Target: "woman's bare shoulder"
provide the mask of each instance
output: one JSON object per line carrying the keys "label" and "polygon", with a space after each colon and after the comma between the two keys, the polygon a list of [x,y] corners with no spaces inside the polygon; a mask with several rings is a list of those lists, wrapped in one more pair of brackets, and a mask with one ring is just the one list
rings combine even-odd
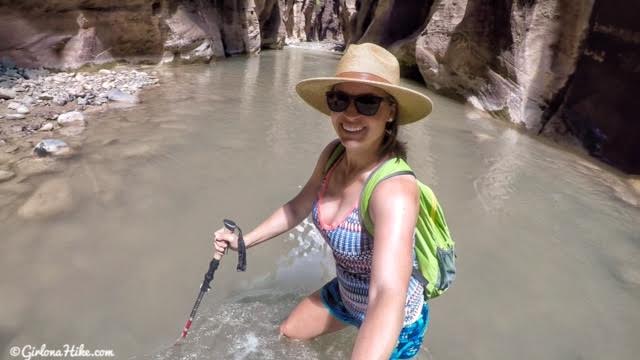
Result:
{"label": "woman's bare shoulder", "polygon": [[398,175],[382,180],[375,188],[371,196],[371,206],[374,208],[378,207],[393,206],[396,204],[418,204],[419,192],[417,181],[413,175],[409,174],[404,174],[402,175]]}

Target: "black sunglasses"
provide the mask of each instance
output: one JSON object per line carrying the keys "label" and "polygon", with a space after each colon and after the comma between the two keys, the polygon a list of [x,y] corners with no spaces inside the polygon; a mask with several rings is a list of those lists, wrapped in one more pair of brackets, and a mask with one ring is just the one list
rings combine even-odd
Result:
{"label": "black sunglasses", "polygon": [[393,97],[383,97],[371,94],[350,95],[342,91],[336,91],[332,90],[326,92],[326,99],[329,109],[333,112],[341,112],[346,111],[352,101],[354,102],[357,112],[362,115],[369,116],[375,115],[379,110],[381,102],[384,100],[394,103]]}

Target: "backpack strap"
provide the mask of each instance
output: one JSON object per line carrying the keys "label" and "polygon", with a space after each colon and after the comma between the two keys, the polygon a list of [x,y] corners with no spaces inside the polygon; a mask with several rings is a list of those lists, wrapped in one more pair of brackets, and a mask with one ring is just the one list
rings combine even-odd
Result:
{"label": "backpack strap", "polygon": [[333,140],[336,144],[330,155],[324,168],[323,174],[326,174],[330,168],[331,168],[344,152],[345,150],[344,146],[343,146],[339,140]]}
{"label": "backpack strap", "polygon": [[[411,175],[415,177],[415,174],[409,165],[403,160],[399,158],[393,158],[386,161],[371,173],[364,186],[360,198],[359,209],[360,219],[365,229],[370,236],[374,237],[374,225],[368,212],[370,199],[376,186],[382,181],[395,176],[404,175]],[[425,288],[428,282],[421,273],[418,267],[414,265],[412,271],[412,276],[420,282]]]}
{"label": "backpack strap", "polygon": [[360,219],[366,230],[371,236],[374,236],[374,225],[369,215],[368,209],[370,199],[376,186],[382,181],[395,176],[404,175],[411,175],[415,177],[415,174],[408,164],[403,160],[399,158],[393,158],[386,161],[377,168],[371,173],[366,181],[361,193],[359,207]]}

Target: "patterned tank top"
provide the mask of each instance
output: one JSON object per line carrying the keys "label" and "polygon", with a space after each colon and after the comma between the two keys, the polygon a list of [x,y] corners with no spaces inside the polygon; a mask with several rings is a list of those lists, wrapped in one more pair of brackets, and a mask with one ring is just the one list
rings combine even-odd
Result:
{"label": "patterned tank top", "polygon": [[[321,211],[320,206],[331,175],[336,164],[328,171],[323,181],[319,194],[313,204],[312,213],[313,221],[325,240],[332,250],[336,266],[336,274],[341,298],[347,310],[356,318],[363,321],[367,309],[374,241],[361,224],[358,206],[353,209],[344,220],[334,227],[324,224],[321,220]],[[423,287],[415,278],[410,277],[405,307],[404,326],[411,324],[420,316],[424,300],[423,295]]]}

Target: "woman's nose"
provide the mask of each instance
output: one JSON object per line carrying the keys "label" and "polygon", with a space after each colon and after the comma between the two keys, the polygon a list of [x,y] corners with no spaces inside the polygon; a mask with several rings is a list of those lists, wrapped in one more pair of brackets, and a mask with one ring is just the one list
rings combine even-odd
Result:
{"label": "woman's nose", "polygon": [[345,111],[343,112],[345,116],[351,119],[356,117],[360,115],[359,114],[356,108],[355,103],[354,101],[350,101],[349,105]]}

